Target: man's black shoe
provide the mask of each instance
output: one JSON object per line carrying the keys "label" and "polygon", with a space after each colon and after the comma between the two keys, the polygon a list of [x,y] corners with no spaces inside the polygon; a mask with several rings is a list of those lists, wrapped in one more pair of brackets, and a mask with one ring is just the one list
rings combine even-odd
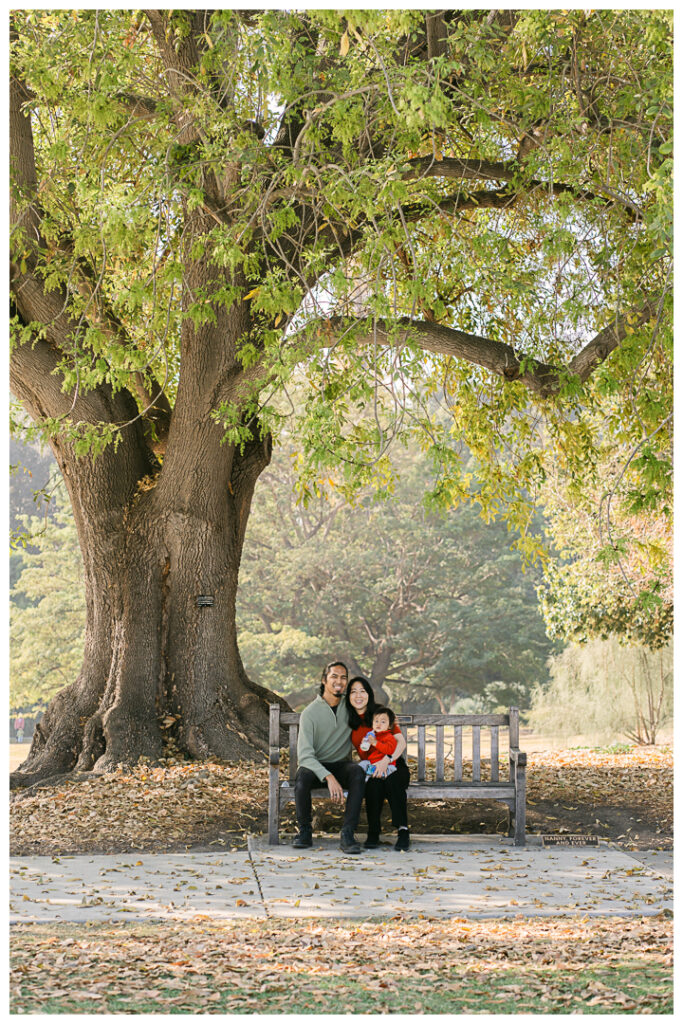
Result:
{"label": "man's black shoe", "polygon": [[312,846],[312,828],[302,828],[296,836],[292,844],[294,848],[300,849],[303,848],[308,848]]}
{"label": "man's black shoe", "polygon": [[379,839],[379,834],[373,834],[369,833],[365,841],[364,846],[365,849],[374,849],[378,848],[380,844]]}
{"label": "man's black shoe", "polygon": [[400,827],[398,833],[398,837],[394,847],[395,850],[400,851],[407,851],[410,846],[410,835],[408,827]]}
{"label": "man's black shoe", "polygon": [[360,854],[361,850],[360,845],[355,838],[353,833],[353,829],[345,828],[341,830],[340,847],[342,851],[348,854]]}

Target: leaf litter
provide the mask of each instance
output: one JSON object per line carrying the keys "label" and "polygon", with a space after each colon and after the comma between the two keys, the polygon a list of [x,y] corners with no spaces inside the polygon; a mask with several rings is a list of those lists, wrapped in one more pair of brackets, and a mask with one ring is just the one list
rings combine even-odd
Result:
{"label": "leaf litter", "polygon": [[393,920],[380,926],[389,937],[380,956],[368,955],[378,923],[339,921],[186,922],[182,924],[18,925],[12,928],[11,1008],[13,1013],[66,1012],[95,1012],[288,1012],[407,1012],[486,1011],[522,1012],[526,1009],[561,1012],[623,1012],[655,1013],[671,1011],[672,921],[664,915],[645,918],[568,918],[496,920]]}
{"label": "leaf litter", "polygon": [[[189,849],[224,849],[244,844],[245,832],[266,832],[268,769],[263,763],[210,761],[192,762],[170,760],[154,765],[143,763],[107,774],[67,778],[31,791],[14,791],[10,807],[10,848],[12,855],[157,851],[180,852]],[[646,747],[619,754],[580,749],[530,754],[528,760],[528,831],[556,832],[581,831],[623,841],[633,847],[673,845],[673,757],[669,747]],[[483,804],[415,801],[409,804],[413,833],[483,832],[505,831],[505,810],[495,803],[487,821]],[[316,804],[319,829],[334,830],[341,822],[339,807],[322,801]],[[284,814],[285,829],[293,826],[292,806]],[[434,763],[427,762],[427,776],[434,772]]]}

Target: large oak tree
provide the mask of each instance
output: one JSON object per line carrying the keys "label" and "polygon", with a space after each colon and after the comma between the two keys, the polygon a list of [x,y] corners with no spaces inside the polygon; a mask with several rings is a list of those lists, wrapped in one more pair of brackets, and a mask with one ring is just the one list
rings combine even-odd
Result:
{"label": "large oak tree", "polygon": [[558,457],[570,475],[586,471],[609,419],[593,432],[581,414],[617,394],[633,449],[647,441],[658,466],[669,458],[671,18],[666,12],[338,11],[74,11],[15,11],[10,88],[12,391],[52,446],[72,502],[83,557],[87,615],[85,653],[79,677],[52,701],[16,780],[25,784],[73,768],[98,770],[161,752],[166,734],[191,757],[251,755],[266,743],[268,692],[245,676],[236,640],[235,598],[247,520],[258,477],[268,463],[292,373],[309,392],[292,412],[300,439],[302,493],[336,468],[349,488],[387,473],[387,443],[404,430],[417,434],[440,468],[434,494],[446,503],[467,497],[467,483],[453,446],[430,424],[426,396],[441,394],[457,434],[481,463],[479,500],[486,515],[502,509],[521,526],[548,457]]}

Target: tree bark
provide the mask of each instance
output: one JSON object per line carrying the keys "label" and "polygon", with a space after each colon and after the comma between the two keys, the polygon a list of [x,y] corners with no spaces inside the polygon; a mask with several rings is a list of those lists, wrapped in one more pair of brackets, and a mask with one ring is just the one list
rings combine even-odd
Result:
{"label": "tree bark", "polygon": [[[235,339],[244,328],[243,315],[232,310],[220,315],[220,346],[190,325],[186,329],[185,358],[163,466],[159,467],[133,397],[123,389],[115,394],[105,387],[73,396],[63,393],[57,368],[59,353],[50,340],[17,346],[12,362],[11,388],[34,419],[71,414],[78,421],[127,423],[116,449],[110,444],[97,458],[76,456],[73,444],[59,437],[50,442],[70,495],[83,556],[86,614],[84,662],[77,680],[53,699],[35,734],[28,758],[12,778],[14,785],[28,785],[74,768],[104,770],[176,750],[195,758],[217,757],[227,759],[258,756],[267,746],[268,702],[282,699],[248,680],[238,650],[235,611],[239,566],[254,488],[271,455],[270,438],[252,440],[241,449],[221,444],[223,429],[209,417],[216,379],[225,375],[224,361],[234,359]],[[28,322],[38,303],[61,302],[57,293],[45,293],[29,274],[26,287],[16,293],[16,310]]]}
{"label": "tree bark", "polygon": [[[138,483],[132,492],[119,460],[108,448],[100,459],[75,458],[67,445],[52,443],[72,499],[83,557],[86,600],[86,627],[83,665],[77,680],[54,697],[36,730],[28,758],[12,778],[13,785],[28,785],[71,769],[100,771],[177,752],[195,758],[252,758],[267,747],[268,703],[280,698],[248,680],[239,654],[235,618],[235,601],[240,559],[250,504],[257,479],[271,457],[268,440],[247,446],[243,452],[218,446],[206,465],[207,475],[215,477],[213,503],[197,489],[189,501],[180,478],[165,480],[165,487],[140,471],[148,467],[141,456]],[[225,482],[221,502],[218,492]]]}

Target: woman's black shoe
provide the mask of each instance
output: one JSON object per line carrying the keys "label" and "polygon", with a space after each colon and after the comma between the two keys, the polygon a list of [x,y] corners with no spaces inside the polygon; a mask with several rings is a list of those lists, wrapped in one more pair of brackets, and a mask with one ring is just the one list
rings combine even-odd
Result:
{"label": "woman's black shoe", "polygon": [[401,827],[398,831],[398,837],[394,847],[395,850],[400,851],[405,851],[409,850],[410,844],[410,835],[408,827]]}
{"label": "woman's black shoe", "polygon": [[375,849],[379,847],[379,834],[369,833],[364,844],[364,849]]}

